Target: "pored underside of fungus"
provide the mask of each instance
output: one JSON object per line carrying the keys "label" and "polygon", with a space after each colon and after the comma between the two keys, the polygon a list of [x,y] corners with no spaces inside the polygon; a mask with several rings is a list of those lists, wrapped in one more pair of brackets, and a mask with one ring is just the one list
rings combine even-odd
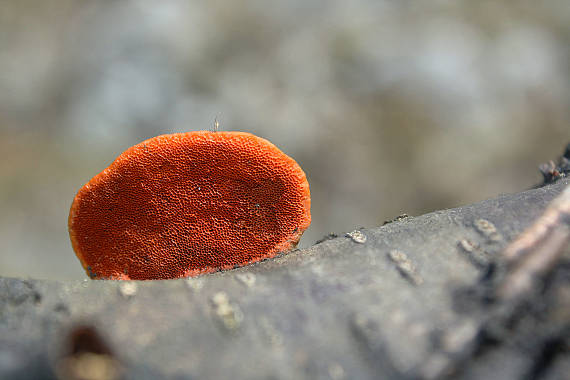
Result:
{"label": "pored underside of fungus", "polygon": [[310,224],[310,193],[305,174],[297,163],[265,139],[243,132],[220,132],[200,131],[158,136],[134,146],[123,153],[105,170],[93,178],[79,190],[72,204],[69,217],[69,232],[73,248],[89,276],[95,279],[147,280],[181,278],[241,266],[267,258],[295,247],[304,231]]}

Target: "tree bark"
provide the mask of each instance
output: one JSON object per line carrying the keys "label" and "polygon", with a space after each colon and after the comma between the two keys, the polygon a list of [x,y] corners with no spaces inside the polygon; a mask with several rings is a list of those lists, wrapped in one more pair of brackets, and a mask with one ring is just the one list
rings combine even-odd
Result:
{"label": "tree bark", "polygon": [[562,378],[570,372],[570,262],[567,249],[545,278],[538,279],[533,289],[514,303],[495,297],[493,289],[507,277],[501,254],[507,245],[535,221],[570,182],[565,177],[554,184],[453,209],[439,211],[416,217],[400,218],[386,225],[328,239],[307,249],[294,251],[247,267],[186,280],[126,282],[88,280],[60,282],[26,279],[0,278],[0,379],[79,378],[84,353],[91,353],[102,378],[153,379],[157,378],[332,379],[403,379],[416,378],[507,379]]}

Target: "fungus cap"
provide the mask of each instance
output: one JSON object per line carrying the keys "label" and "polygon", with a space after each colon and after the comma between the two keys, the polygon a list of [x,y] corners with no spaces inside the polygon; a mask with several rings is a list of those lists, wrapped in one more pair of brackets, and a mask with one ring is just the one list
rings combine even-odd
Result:
{"label": "fungus cap", "polygon": [[310,224],[310,193],[305,174],[297,163],[268,141],[249,133],[200,131],[158,136],[131,147],[123,153],[107,168],[93,178],[79,190],[71,207],[68,224],[72,246],[88,275],[96,279],[127,279],[136,280],[180,278],[241,266],[267,258],[295,247],[303,233]]}

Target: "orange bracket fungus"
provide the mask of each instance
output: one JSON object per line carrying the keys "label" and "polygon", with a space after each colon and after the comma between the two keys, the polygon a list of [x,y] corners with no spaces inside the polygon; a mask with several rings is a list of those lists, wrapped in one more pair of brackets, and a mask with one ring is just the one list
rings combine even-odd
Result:
{"label": "orange bracket fungus", "polygon": [[310,193],[305,174],[297,163],[265,139],[243,132],[222,132],[198,131],[154,137],[130,148],[120,155],[111,165],[93,178],[79,190],[72,204],[69,217],[69,231],[73,249],[90,277],[96,279],[135,280],[166,279],[187,277],[241,266],[267,258],[294,248],[310,223]]}

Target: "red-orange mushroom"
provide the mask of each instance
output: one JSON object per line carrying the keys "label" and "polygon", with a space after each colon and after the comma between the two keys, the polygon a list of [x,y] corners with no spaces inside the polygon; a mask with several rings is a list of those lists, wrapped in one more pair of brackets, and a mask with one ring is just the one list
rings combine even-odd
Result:
{"label": "red-orange mushroom", "polygon": [[310,193],[305,174],[297,163],[268,141],[248,133],[199,131],[158,136],[136,145],[125,151],[105,170],[93,178],[79,190],[72,204],[69,217],[69,231],[73,249],[90,277],[98,279],[126,279],[137,280],[181,278],[241,266],[267,258],[294,248],[310,222]]}

